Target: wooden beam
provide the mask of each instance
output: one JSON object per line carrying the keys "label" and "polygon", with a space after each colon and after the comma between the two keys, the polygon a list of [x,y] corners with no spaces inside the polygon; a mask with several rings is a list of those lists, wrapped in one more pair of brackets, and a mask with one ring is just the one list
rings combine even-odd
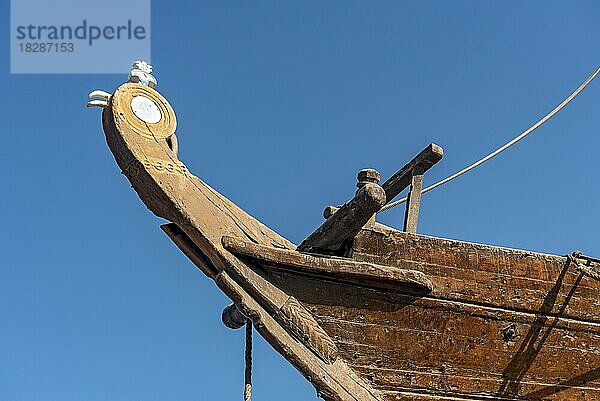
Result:
{"label": "wooden beam", "polygon": [[372,217],[377,212],[386,204],[386,198],[384,190],[378,185],[374,183],[367,183],[357,191],[354,198],[346,203],[333,214],[316,230],[301,243],[297,249],[300,251],[331,254],[336,254],[341,252],[349,240],[353,239],[360,230]]}
{"label": "wooden beam", "polygon": [[[223,246],[232,253],[253,259],[264,267],[266,265],[301,274],[308,274],[365,287],[403,291],[414,293],[430,293],[433,288],[431,281],[421,272],[417,270],[398,267],[380,265],[366,262],[360,262],[345,258],[315,256],[285,249],[269,247],[227,236],[222,239]],[[420,267],[417,263],[405,262],[410,266],[416,268]]]}
{"label": "wooden beam", "polygon": [[205,274],[209,277],[215,279],[213,278],[219,273],[210,260],[204,255],[200,249],[186,234],[180,227],[173,223],[170,223],[159,226],[187,257]]}
{"label": "wooden beam", "polygon": [[385,182],[382,186],[386,195],[387,202],[391,201],[411,184],[411,176],[412,178],[414,168],[421,168],[423,173],[443,158],[443,149],[439,146],[433,143],[424,149],[414,158]]}
{"label": "wooden beam", "polygon": [[422,189],[423,175],[420,167],[416,167],[411,178],[411,182],[410,191],[408,195],[405,213],[404,227],[403,231],[411,233],[416,233],[419,214],[420,202]]}

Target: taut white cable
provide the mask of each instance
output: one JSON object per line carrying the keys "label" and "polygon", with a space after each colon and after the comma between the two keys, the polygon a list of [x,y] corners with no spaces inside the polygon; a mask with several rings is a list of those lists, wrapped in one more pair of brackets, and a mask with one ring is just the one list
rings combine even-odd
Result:
{"label": "taut white cable", "polygon": [[[494,151],[468,166],[438,182],[423,189],[422,193],[428,192],[460,176],[477,167],[510,147],[528,135],[552,117],[578,95],[600,72],[600,66],[573,92],[573,93],[541,119],[513,139]],[[388,204],[381,209],[379,213],[390,209],[407,201],[407,197],[405,197]]]}

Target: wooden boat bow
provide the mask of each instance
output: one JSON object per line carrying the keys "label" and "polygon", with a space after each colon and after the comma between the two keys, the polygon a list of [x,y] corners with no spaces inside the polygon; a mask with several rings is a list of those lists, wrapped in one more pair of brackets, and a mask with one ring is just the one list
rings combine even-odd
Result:
{"label": "wooden boat bow", "polygon": [[[380,400],[376,392],[338,357],[334,343],[305,308],[295,298],[272,283],[253,266],[243,262],[223,246],[222,238],[227,237],[277,249],[294,250],[296,246],[259,222],[190,172],[170,146],[168,139],[175,135],[176,121],[174,111],[164,97],[150,87],[136,83],[126,83],[118,88],[110,97],[102,116],[103,126],[107,142],[121,170],[146,206],[156,215],[173,223],[165,230],[201,270],[216,282],[219,287],[232,299],[243,314],[251,319],[256,329],[276,349],[295,365],[317,388],[323,396],[333,400]],[[131,104],[135,97],[143,97],[154,103],[160,112],[161,118],[157,123],[144,122],[134,113]]]}
{"label": "wooden boat bow", "polygon": [[[600,400],[600,284],[591,278],[598,272],[598,260],[556,256],[424,236],[415,234],[423,173],[440,159],[443,153],[437,145],[431,145],[379,187],[379,174],[370,169],[360,172],[357,195],[343,206],[327,208],[326,221],[298,247],[264,225],[193,174],[178,157],[175,113],[165,98],[152,87],[135,81],[135,75],[111,94],[96,90],[89,105],[103,108],[102,121],[107,143],[118,165],[148,209],[169,222],[161,227],[184,254],[234,302],[237,315],[250,319],[258,332],[311,382],[323,399],[340,401],[445,400]],[[407,186],[411,186],[404,233],[377,223],[374,214]]]}

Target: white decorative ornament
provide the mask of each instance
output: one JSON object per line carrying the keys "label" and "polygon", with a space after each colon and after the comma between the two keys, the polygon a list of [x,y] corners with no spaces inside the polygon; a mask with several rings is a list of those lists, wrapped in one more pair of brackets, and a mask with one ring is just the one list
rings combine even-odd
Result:
{"label": "white decorative ornament", "polygon": [[95,107],[106,108],[110,99],[111,95],[107,92],[100,90],[95,90],[88,94],[88,99],[90,99],[87,104],[87,107]]}
{"label": "white decorative ornament", "polygon": [[157,81],[155,77],[151,75],[153,68],[151,65],[144,61],[137,60],[132,64],[132,68],[128,78],[128,82],[139,83],[148,86],[152,88],[156,87]]}
{"label": "white decorative ornament", "polygon": [[141,120],[147,123],[151,124],[158,123],[161,119],[161,113],[157,105],[150,99],[146,97],[142,96],[137,96],[132,99],[131,104],[131,108],[134,114]]}

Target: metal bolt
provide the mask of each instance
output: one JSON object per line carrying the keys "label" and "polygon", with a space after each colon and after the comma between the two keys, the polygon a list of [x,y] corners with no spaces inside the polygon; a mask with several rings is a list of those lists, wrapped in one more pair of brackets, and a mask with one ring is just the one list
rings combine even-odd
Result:
{"label": "metal bolt", "polygon": [[378,184],[381,178],[380,173],[374,169],[369,168],[360,170],[357,176],[358,181],[357,186],[360,190],[365,184],[370,183]]}
{"label": "metal bolt", "polygon": [[513,323],[514,324],[509,324],[509,325],[502,328],[502,333],[503,341],[508,344],[510,342],[514,341],[517,335],[517,328],[515,324]]}
{"label": "metal bolt", "polygon": [[225,326],[232,329],[238,329],[244,326],[248,320],[239,310],[235,304],[231,304],[225,308],[222,313],[222,320]]}
{"label": "metal bolt", "polygon": [[326,220],[327,219],[333,215],[339,208],[338,206],[334,206],[330,205],[326,207],[323,212],[323,216]]}

